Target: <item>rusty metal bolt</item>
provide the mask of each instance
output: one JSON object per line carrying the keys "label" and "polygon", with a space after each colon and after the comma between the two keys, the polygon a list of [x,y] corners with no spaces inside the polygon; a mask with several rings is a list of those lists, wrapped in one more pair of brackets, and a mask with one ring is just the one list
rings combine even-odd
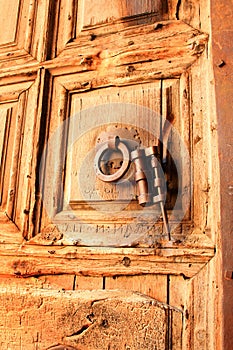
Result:
{"label": "rusty metal bolt", "polygon": [[136,172],[135,173],[135,180],[137,184],[138,190],[138,200],[140,205],[144,205],[151,202],[151,196],[148,192],[148,185],[147,178],[146,173],[147,175],[146,166],[145,155],[145,151],[141,149],[137,149],[131,152],[131,158],[135,165]]}
{"label": "rusty metal bolt", "polygon": [[226,270],[225,273],[225,279],[229,280],[233,280],[233,271],[231,270]]}
{"label": "rusty metal bolt", "polygon": [[221,61],[216,65],[220,68],[221,68],[225,66],[226,64],[227,63],[223,60],[219,60]]}

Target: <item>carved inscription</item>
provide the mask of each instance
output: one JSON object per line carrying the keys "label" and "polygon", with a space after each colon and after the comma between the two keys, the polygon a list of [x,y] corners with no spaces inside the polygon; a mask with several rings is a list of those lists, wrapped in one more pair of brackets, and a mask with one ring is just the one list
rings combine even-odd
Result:
{"label": "carved inscription", "polygon": [[99,245],[110,246],[114,245],[119,246],[136,246],[142,242],[148,246],[153,246],[158,238],[162,238],[162,222],[153,225],[142,223],[133,223],[129,225],[118,223],[97,223],[93,224],[82,222],[73,221],[71,222],[56,222],[56,227],[60,232],[61,242],[68,243],[74,245],[82,245],[97,246]]}
{"label": "carved inscription", "polygon": [[[141,233],[145,232],[145,227],[140,224],[138,224],[131,226],[127,226],[123,224],[97,224],[93,225],[82,223],[63,223],[58,225],[59,229],[61,232],[71,234],[76,233],[93,233],[101,235],[106,235],[111,234],[116,235],[119,237],[123,237],[127,238],[134,234]],[[148,229],[150,228],[148,225]]]}

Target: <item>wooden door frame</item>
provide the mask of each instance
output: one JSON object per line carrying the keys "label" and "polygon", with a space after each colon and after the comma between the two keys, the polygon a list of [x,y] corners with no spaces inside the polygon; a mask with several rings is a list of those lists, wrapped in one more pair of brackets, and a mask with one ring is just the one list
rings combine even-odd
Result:
{"label": "wooden door frame", "polygon": [[230,102],[233,100],[232,76],[233,72],[233,46],[232,48],[233,34],[232,24],[233,18],[233,2],[224,1],[220,3],[216,0],[212,0],[211,15],[212,21],[213,66],[214,72],[216,100],[216,106],[218,126],[219,160],[220,172],[220,233],[220,240],[221,254],[219,268],[219,274],[222,284],[221,314],[219,320],[221,327],[223,327],[223,336],[221,348],[225,350],[232,350],[233,334],[232,330],[233,318],[233,300],[232,296],[233,286],[233,246],[232,242],[233,226],[233,203],[232,199],[233,191],[232,174],[233,146],[231,142],[233,129],[232,126],[232,106]]}

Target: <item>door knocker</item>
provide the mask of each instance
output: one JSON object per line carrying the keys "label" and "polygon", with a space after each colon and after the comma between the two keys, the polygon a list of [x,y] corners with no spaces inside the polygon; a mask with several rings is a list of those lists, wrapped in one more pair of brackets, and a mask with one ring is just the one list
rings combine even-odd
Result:
{"label": "door knocker", "polygon": [[[135,134],[130,133],[129,130],[115,128],[109,132],[105,132],[100,135],[97,142],[97,149],[94,161],[94,167],[97,178],[104,182],[115,182],[125,177],[132,163],[134,167],[134,180],[137,186],[138,195],[137,196],[138,203],[142,206],[156,204],[160,206],[164,224],[165,231],[170,240],[170,231],[166,211],[164,206],[166,199],[166,185],[164,180],[160,174],[159,167],[161,168],[157,145],[144,148],[140,146],[140,139],[135,141]],[[112,174],[110,170],[111,166],[114,162],[109,161],[109,155],[115,152],[120,159]]]}
{"label": "door knocker", "polygon": [[[114,137],[109,137],[108,141],[104,142],[100,147],[97,152],[94,161],[94,166],[96,174],[97,177],[101,180],[105,182],[114,182],[120,179],[124,176],[128,169],[130,164],[130,152],[127,146],[119,137],[120,136],[112,136]],[[112,174],[105,174],[101,168],[101,162],[103,159],[104,154],[105,154],[111,150],[112,151],[120,151],[122,156],[122,161],[120,162],[120,166],[118,170]]]}

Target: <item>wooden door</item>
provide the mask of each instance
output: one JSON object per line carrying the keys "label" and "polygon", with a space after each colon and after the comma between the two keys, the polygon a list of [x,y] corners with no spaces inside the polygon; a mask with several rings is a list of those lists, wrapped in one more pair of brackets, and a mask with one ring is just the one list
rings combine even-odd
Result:
{"label": "wooden door", "polygon": [[[1,16],[7,30],[0,36],[0,97],[1,101],[0,118],[2,127],[0,133],[1,167],[0,173],[1,217],[1,307],[5,311],[0,328],[6,330],[0,338],[1,349],[176,349],[217,349],[218,344],[213,330],[216,322],[218,293],[216,273],[217,259],[214,255],[218,229],[219,209],[215,204],[219,198],[218,181],[211,175],[218,164],[216,153],[217,138],[212,75],[209,1],[171,1],[68,0],[18,1],[0,2]],[[131,153],[130,143],[142,150],[155,145],[160,157],[167,165],[159,164],[159,175],[164,181],[165,204],[170,230],[166,231],[160,201],[142,207],[139,202],[140,195],[131,154],[127,170],[121,178],[111,182],[102,181],[97,175],[94,165],[98,151],[110,136],[115,134]],[[160,194],[155,184],[154,198]],[[112,152],[108,161],[116,162]],[[119,161],[125,161],[123,152]],[[148,164],[146,170],[154,170]]]}

